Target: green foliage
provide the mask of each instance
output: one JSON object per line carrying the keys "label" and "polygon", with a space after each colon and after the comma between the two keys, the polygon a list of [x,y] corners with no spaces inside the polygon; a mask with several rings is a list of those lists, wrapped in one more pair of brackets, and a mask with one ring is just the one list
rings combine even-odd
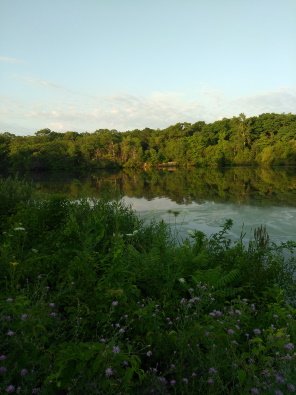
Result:
{"label": "green foliage", "polygon": [[292,114],[277,114],[273,113],[247,118],[243,113],[230,119],[225,118],[209,124],[200,121],[193,124],[187,123],[178,123],[163,130],[153,130],[148,128],[120,133],[115,130],[101,129],[91,133],[80,133],[73,132],[57,133],[45,128],[37,132],[32,136],[15,136],[8,133],[0,133],[0,165],[5,165],[14,170],[53,170],[64,169],[69,170],[125,167],[126,168],[155,167],[172,162],[180,166],[222,167],[232,165],[258,165],[263,166],[296,165],[296,147],[295,143],[296,115]]}
{"label": "green foliage", "polygon": [[[10,391],[27,393],[60,394],[78,394],[82,392],[104,394],[148,394],[152,390],[157,393],[204,394],[248,394],[255,388],[262,393],[287,392],[295,386],[295,372],[296,312],[292,296],[295,291],[294,260],[284,258],[283,250],[296,248],[292,242],[277,246],[269,242],[267,233],[263,227],[257,229],[249,246],[245,247],[241,240],[231,246],[227,236],[232,224],[229,219],[218,233],[209,238],[199,231],[191,232],[190,237],[180,245],[175,243],[174,236],[163,222],[142,223],[133,211],[113,195],[113,199],[71,201],[60,195],[39,197],[34,194],[26,205],[14,205],[13,210],[7,213],[5,233],[0,235],[0,270],[4,275],[0,277],[0,354],[1,394]],[[180,213],[170,212],[175,218]]]}

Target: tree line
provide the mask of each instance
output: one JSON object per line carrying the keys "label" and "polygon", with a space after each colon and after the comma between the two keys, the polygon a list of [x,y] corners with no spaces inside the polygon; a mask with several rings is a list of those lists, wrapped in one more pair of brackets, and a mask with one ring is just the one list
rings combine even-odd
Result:
{"label": "tree line", "polygon": [[171,162],[179,166],[217,167],[243,165],[271,166],[284,165],[296,165],[296,115],[290,113],[286,114],[267,113],[247,118],[243,113],[238,116],[223,119],[208,124],[203,121],[199,121],[195,123],[178,123],[162,130],[148,128],[122,132],[106,129],[99,129],[94,132],[79,133],[74,131],[68,131],[64,133],[55,132],[47,128],[38,131],[32,136],[17,136],[8,132],[0,133],[0,165],[1,169],[18,170],[66,170],[127,167],[134,168],[163,166]]}

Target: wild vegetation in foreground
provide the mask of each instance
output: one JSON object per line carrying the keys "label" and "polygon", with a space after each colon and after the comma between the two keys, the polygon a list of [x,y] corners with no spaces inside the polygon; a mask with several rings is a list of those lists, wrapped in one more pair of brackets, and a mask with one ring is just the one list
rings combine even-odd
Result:
{"label": "wild vegetation in foreground", "polygon": [[292,252],[296,245],[292,242],[279,245],[270,243],[264,228],[257,229],[248,247],[240,240],[233,242],[226,237],[232,221],[227,221],[221,231],[209,238],[195,229],[181,245],[175,242],[168,227],[163,222],[146,224],[140,221],[132,210],[117,199],[84,200],[72,201],[61,195],[40,197],[24,182],[9,178],[0,180],[0,256],[1,260],[0,297],[1,340],[0,347],[0,393],[78,394],[82,392],[93,394],[283,394],[296,392],[296,334],[295,283],[293,279],[296,263]]}

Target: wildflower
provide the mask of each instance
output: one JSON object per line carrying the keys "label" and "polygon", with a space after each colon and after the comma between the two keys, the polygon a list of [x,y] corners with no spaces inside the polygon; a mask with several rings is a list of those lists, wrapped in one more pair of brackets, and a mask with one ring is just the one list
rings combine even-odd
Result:
{"label": "wildflower", "polygon": [[55,312],[51,312],[50,315],[50,316],[55,317],[57,314]]}
{"label": "wildflower", "polygon": [[5,360],[7,357],[5,355],[1,355],[0,358],[0,360]]}
{"label": "wildflower", "polygon": [[276,391],[275,389],[275,395],[283,395],[283,392],[277,389]]}
{"label": "wildflower", "polygon": [[194,372],[190,375],[193,377],[197,376],[198,375]]}
{"label": "wildflower", "polygon": [[153,354],[152,351],[149,351],[145,354],[149,357]]}
{"label": "wildflower", "polygon": [[176,384],[176,380],[171,380],[170,383],[172,385]]}
{"label": "wildflower", "polygon": [[205,335],[208,336],[210,335],[210,332],[205,332]]}
{"label": "wildflower", "polygon": [[11,265],[15,266],[19,264],[19,262],[10,262]]}
{"label": "wildflower", "polygon": [[180,301],[181,304],[185,303],[186,301],[185,297],[184,299],[183,297]]}
{"label": "wildflower", "polygon": [[179,282],[181,283],[185,283],[186,282],[184,278],[179,278]]}
{"label": "wildflower", "polygon": [[13,336],[15,333],[16,332],[10,331],[6,334],[9,336]]}
{"label": "wildflower", "polygon": [[13,229],[16,231],[25,231],[25,228],[21,227],[17,227]]}
{"label": "wildflower", "polygon": [[117,306],[118,305],[118,301],[113,301],[112,304],[113,306]]}
{"label": "wildflower", "polygon": [[51,288],[48,286],[46,286],[45,289],[48,290]]}
{"label": "wildflower", "polygon": [[39,392],[40,390],[40,388],[33,388],[32,390],[32,394],[35,394]]}
{"label": "wildflower", "polygon": [[183,378],[182,381],[186,384],[188,384],[188,379],[187,378]]}
{"label": "wildflower", "polygon": [[42,277],[43,276],[39,275],[38,274],[37,279],[42,279]]}
{"label": "wildflower", "polygon": [[281,375],[277,374],[275,376],[276,382],[281,383],[283,383],[284,385],[285,381]]}
{"label": "wildflower", "polygon": [[123,361],[122,363],[124,366],[128,366],[129,363],[127,361]]}
{"label": "wildflower", "polygon": [[191,288],[190,287],[189,292],[194,292],[194,290],[195,289]]}
{"label": "wildflower", "polygon": [[22,316],[21,314],[21,319],[24,320],[26,319],[28,315],[27,314],[23,314]]}
{"label": "wildflower", "polygon": [[252,388],[251,391],[252,394],[259,394],[260,393],[258,389],[256,388]]}
{"label": "wildflower", "polygon": [[167,380],[163,377],[160,376],[156,378],[162,383],[165,384],[167,383]]}
{"label": "wildflower", "polygon": [[101,339],[100,340],[101,343],[105,343],[106,341],[107,340],[103,338]]}
{"label": "wildflower", "polygon": [[238,345],[238,342],[235,340],[234,340],[230,342],[233,343],[231,344]]}
{"label": "wildflower", "polygon": [[289,349],[287,350],[292,350],[294,347],[295,346],[291,343],[289,343],[285,345],[284,348]]}
{"label": "wildflower", "polygon": [[30,250],[34,253],[38,253],[38,250],[33,248]]}
{"label": "wildflower", "polygon": [[171,369],[175,369],[177,367],[173,364],[170,365]]}
{"label": "wildflower", "polygon": [[213,379],[209,379],[207,382],[207,383],[212,385],[213,383],[214,385],[214,380]]}
{"label": "wildflower", "polygon": [[235,310],[235,313],[239,315],[241,315],[242,314],[240,310]]}
{"label": "wildflower", "polygon": [[51,307],[55,307],[55,304],[53,303],[49,303],[50,308]]}
{"label": "wildflower", "polygon": [[108,376],[108,377],[113,375],[114,373],[112,369],[111,368],[107,368],[105,371],[106,376]]}
{"label": "wildflower", "polygon": [[295,386],[293,384],[289,384],[287,387],[290,391],[294,392],[295,390]]}
{"label": "wildflower", "polygon": [[278,318],[278,315],[274,314],[273,317],[274,318]]}
{"label": "wildflower", "polygon": [[7,368],[2,366],[0,368],[0,372],[3,373],[7,371]]}
{"label": "wildflower", "polygon": [[125,330],[121,328],[119,331],[119,333],[125,333]]}
{"label": "wildflower", "polygon": [[71,281],[73,282],[70,282],[70,285],[75,285],[75,282]]}
{"label": "wildflower", "polygon": [[255,335],[257,335],[261,334],[261,333],[260,329],[254,329],[253,331]]}
{"label": "wildflower", "polygon": [[230,329],[226,332],[231,335],[235,333],[236,332],[232,329]]}
{"label": "wildflower", "polygon": [[266,370],[264,370],[260,373],[263,373],[261,374],[267,377],[270,376],[270,372],[269,371],[265,369]]}
{"label": "wildflower", "polygon": [[216,374],[217,372],[217,370],[216,369],[212,367],[212,368],[209,369],[208,373],[211,374]]}
{"label": "wildflower", "polygon": [[11,321],[11,317],[10,316],[6,316],[5,319],[7,321]]}
{"label": "wildflower", "polygon": [[15,390],[15,386],[11,385],[10,385],[6,388],[6,392],[14,392]]}
{"label": "wildflower", "polygon": [[288,355],[284,356],[284,359],[287,360],[291,360],[292,358],[292,356]]}
{"label": "wildflower", "polygon": [[119,354],[121,350],[120,349],[118,346],[114,346],[113,349],[113,353],[115,354]]}
{"label": "wildflower", "polygon": [[124,318],[128,318],[129,316],[128,315],[124,315]]}
{"label": "wildflower", "polygon": [[13,302],[15,300],[11,298],[9,298],[5,301],[9,302]]}
{"label": "wildflower", "polygon": [[28,372],[28,370],[26,369],[22,369],[20,373],[22,375],[20,376],[25,376]]}

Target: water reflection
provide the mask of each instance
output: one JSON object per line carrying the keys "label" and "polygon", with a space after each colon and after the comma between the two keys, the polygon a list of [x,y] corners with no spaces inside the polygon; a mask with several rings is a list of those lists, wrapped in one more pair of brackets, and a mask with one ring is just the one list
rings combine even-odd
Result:
{"label": "water reflection", "polygon": [[276,170],[261,168],[257,169],[241,167],[240,168],[218,169],[199,169],[191,168],[187,169],[143,171],[128,170],[117,172],[99,171],[88,174],[74,174],[54,173],[49,175],[42,173],[31,173],[30,177],[40,191],[48,193],[55,192],[65,193],[75,198],[82,195],[98,197],[109,187],[115,188],[121,192],[124,196],[142,198],[149,200],[156,198],[167,198],[179,204],[200,203],[204,200],[211,200],[218,203],[229,203],[255,205],[277,205],[296,206],[296,168],[281,168]]}
{"label": "water reflection", "polygon": [[[149,219],[153,216],[170,224],[179,241],[187,236],[186,230],[198,229],[209,235],[218,231],[226,219],[230,218],[235,222],[230,234],[231,238],[236,239],[244,232],[246,241],[251,237],[254,229],[262,224],[266,226],[272,241],[277,242],[292,240],[296,240],[296,168],[274,170],[261,168],[257,169],[240,167],[227,169],[187,169],[143,171],[128,170],[117,172],[100,171],[89,174],[63,174],[59,173],[51,174],[34,173],[29,176],[41,192],[48,193],[65,193],[73,198],[86,197],[100,197],[104,194],[120,193],[124,198],[127,204],[131,204],[143,219]],[[179,210],[180,214],[176,216],[169,214],[167,210]]]}

